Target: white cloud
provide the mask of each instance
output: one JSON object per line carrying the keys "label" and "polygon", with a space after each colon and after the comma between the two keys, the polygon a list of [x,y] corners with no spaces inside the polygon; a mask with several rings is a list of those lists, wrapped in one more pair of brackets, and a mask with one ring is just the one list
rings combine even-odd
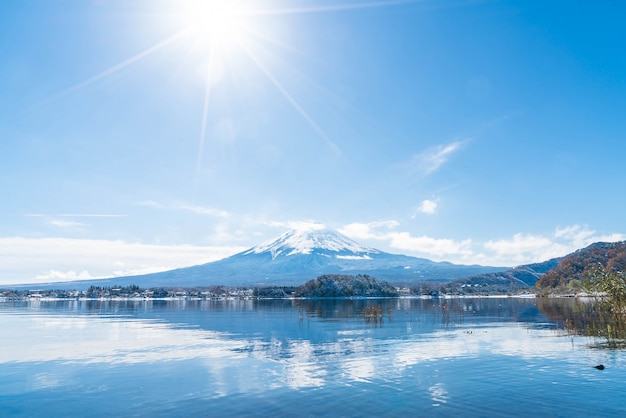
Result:
{"label": "white cloud", "polygon": [[383,241],[392,249],[406,251],[425,257],[434,258],[438,261],[443,260],[447,260],[447,257],[471,256],[472,252],[470,248],[472,244],[471,240],[456,241],[451,239],[439,239],[426,236],[413,236],[407,232],[403,232],[393,231],[401,224],[397,221],[392,220],[368,223],[353,223],[345,226],[338,231],[356,240],[374,240]]}
{"label": "white cloud", "polygon": [[526,235],[519,233],[510,238],[487,241],[484,246],[491,254],[482,254],[484,263],[496,264],[505,262],[509,265],[517,265],[545,261],[552,258],[564,256],[595,242],[614,242],[626,239],[625,235],[617,233],[605,235],[600,235],[586,226],[574,225],[556,229],[552,235]]}
{"label": "white cloud", "polygon": [[545,261],[552,258],[564,256],[598,241],[613,242],[626,240],[626,236],[618,233],[601,235],[585,226],[575,225],[556,229],[554,233],[543,235],[538,235],[517,233],[508,238],[493,239],[485,242],[478,242],[469,238],[460,240],[445,238],[439,238],[422,235],[415,235],[406,231],[395,231],[401,225],[396,220],[370,223],[352,223],[341,228],[340,232],[356,240],[366,240],[368,245],[391,252],[401,251],[409,255],[422,257],[437,261],[447,261],[460,264],[477,264],[497,266],[513,266]]}
{"label": "white cloud", "polygon": [[421,170],[427,175],[432,173],[439,169],[444,164],[445,164],[454,153],[459,150],[466,144],[467,140],[462,141],[455,141],[449,144],[436,146],[413,156],[412,161]]}
{"label": "white cloud", "polygon": [[494,241],[492,240],[488,241],[484,244],[487,249],[491,250],[500,255],[505,255],[518,254],[531,251],[543,250],[554,244],[549,238],[541,236],[525,235],[519,233],[508,239],[503,239]]}
{"label": "white cloud", "polygon": [[364,239],[385,239],[380,237],[386,235],[378,231],[380,228],[393,229],[399,226],[399,222],[392,220],[387,221],[380,221],[368,223],[351,223],[339,229],[339,232],[355,240]]}
{"label": "white cloud", "polygon": [[437,202],[431,200],[425,199],[427,200],[422,201],[418,209],[421,212],[427,214],[435,214],[438,206]]}
{"label": "white cloud", "polygon": [[512,236],[514,237],[495,240],[490,240],[484,243],[484,248],[488,250],[489,255],[484,255],[484,262],[491,262],[496,264],[517,265],[543,261],[556,257],[562,256],[568,254],[568,246],[554,241],[548,237],[535,235],[526,235],[519,233]]}
{"label": "white cloud", "polygon": [[344,226],[337,231],[353,239],[358,240],[369,239],[376,238],[375,234],[372,233],[370,225],[363,223],[353,223]]}
{"label": "white cloud", "polygon": [[48,223],[51,225],[61,228],[74,228],[87,226],[88,224],[83,223],[74,221],[58,220],[50,220]]}
{"label": "white cloud", "polygon": [[447,256],[471,256],[473,253],[471,249],[472,240],[468,239],[461,241],[457,241],[450,239],[439,239],[426,236],[421,236],[415,237],[406,232],[399,232],[388,234],[389,244],[392,248],[411,251],[438,257],[443,260]]}
{"label": "white cloud", "polygon": [[293,221],[279,222],[273,221],[267,222],[267,225],[276,228],[288,229],[290,230],[292,229],[300,231],[311,231],[327,229],[328,227],[324,224],[316,221],[308,220],[303,221]]}
{"label": "white cloud", "polygon": [[50,281],[57,281],[80,280],[85,280],[93,278],[86,269],[81,272],[70,271],[63,272],[55,270],[50,270],[50,271],[39,274],[35,276],[36,280],[41,282]]}
{"label": "white cloud", "polygon": [[244,250],[244,247],[228,246],[155,245],[120,241],[83,239],[6,237],[0,239],[0,265],[4,266],[0,272],[0,284],[37,283],[48,281],[89,278],[113,277],[154,272],[200,264],[218,260]]}

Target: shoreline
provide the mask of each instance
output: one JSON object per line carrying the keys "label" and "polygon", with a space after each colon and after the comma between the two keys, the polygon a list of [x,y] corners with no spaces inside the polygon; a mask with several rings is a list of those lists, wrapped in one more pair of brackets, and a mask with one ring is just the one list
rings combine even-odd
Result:
{"label": "shoreline", "polygon": [[[511,295],[441,295],[437,296],[423,295],[406,295],[394,297],[338,297],[318,298],[274,297],[234,296],[206,297],[187,297],[183,296],[175,297],[100,297],[96,298],[82,297],[42,297],[34,296],[12,297],[0,297],[0,303],[17,302],[89,302],[93,301],[102,302],[112,302],[127,301],[142,302],[165,301],[224,301],[247,300],[358,300],[407,299],[506,299],[510,298],[527,299],[540,298],[545,296],[540,296],[534,293]],[[550,295],[544,297],[555,298],[583,298],[589,296],[577,295]]]}

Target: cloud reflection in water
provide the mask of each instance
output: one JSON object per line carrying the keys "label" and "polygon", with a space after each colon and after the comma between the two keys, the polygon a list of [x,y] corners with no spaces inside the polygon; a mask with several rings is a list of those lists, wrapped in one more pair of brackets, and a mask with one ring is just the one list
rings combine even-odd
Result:
{"label": "cloud reflection in water", "polygon": [[90,363],[141,363],[199,358],[231,358],[244,355],[236,352],[244,343],[217,332],[194,329],[178,328],[171,324],[152,320],[140,320],[115,317],[24,315],[0,315],[0,326],[9,338],[2,339],[0,343],[0,363],[17,362],[43,362],[52,361]]}
{"label": "cloud reflection in water", "polygon": [[[373,328],[356,324],[353,329],[334,328],[322,341],[301,338],[253,336],[249,334],[219,332],[157,320],[115,316],[23,314],[25,313],[0,314],[0,326],[5,334],[11,337],[0,340],[0,363],[20,362],[25,363],[58,362],[68,364],[144,364],[199,359],[211,384],[211,393],[216,396],[284,388],[294,389],[317,388],[333,385],[349,386],[356,383],[399,382],[410,368],[438,360],[460,358],[473,359],[491,356],[509,356],[525,359],[567,359],[567,345],[572,343],[548,329],[537,329],[516,323],[484,323],[477,327],[463,326],[423,330],[418,322],[398,322],[393,325],[397,331],[384,337]],[[444,403],[447,395],[446,388],[431,380],[424,388],[435,403]],[[51,373],[38,375],[35,380],[39,387],[52,387],[63,380]],[[581,351],[571,353],[571,360],[580,362]]]}

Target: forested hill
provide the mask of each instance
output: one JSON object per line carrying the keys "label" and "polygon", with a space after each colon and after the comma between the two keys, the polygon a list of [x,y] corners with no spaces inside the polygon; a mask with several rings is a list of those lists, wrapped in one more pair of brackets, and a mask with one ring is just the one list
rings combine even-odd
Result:
{"label": "forested hill", "polygon": [[554,288],[560,286],[565,286],[572,280],[579,280],[583,279],[586,273],[592,269],[601,266],[608,270],[622,271],[626,271],[626,241],[612,243],[596,243],[567,256],[554,268],[542,275],[537,282],[536,286],[539,288]]}
{"label": "forested hill", "polygon": [[330,297],[392,297],[399,296],[396,288],[384,280],[379,280],[367,275],[360,275],[354,276],[348,275],[328,274],[309,281],[300,287],[294,292],[294,296],[299,297],[319,297],[323,298]]}

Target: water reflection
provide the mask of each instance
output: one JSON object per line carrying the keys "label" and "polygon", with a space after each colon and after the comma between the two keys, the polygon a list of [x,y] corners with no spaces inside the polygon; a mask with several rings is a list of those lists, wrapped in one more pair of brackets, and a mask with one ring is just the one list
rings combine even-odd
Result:
{"label": "water reflection", "polygon": [[344,300],[293,300],[292,303],[302,312],[303,316],[318,317],[326,319],[345,319],[362,317],[369,310],[380,309],[387,319],[399,312],[405,313],[410,312],[422,315],[434,315],[443,325],[450,325],[462,323],[474,316],[481,317],[490,317],[497,320],[510,321],[533,321],[539,312],[537,308],[537,303],[543,300],[534,298],[513,300],[505,298],[480,298],[474,299],[454,298],[448,299],[429,298],[373,299]]}
{"label": "water reflection", "polygon": [[444,383],[437,383],[429,388],[428,390],[431,396],[433,402],[433,406],[440,406],[440,404],[447,402],[448,392],[445,387]]}
{"label": "water reflection", "polygon": [[48,362],[52,361],[88,363],[141,363],[174,360],[181,360],[199,357],[218,358],[233,357],[236,350],[244,345],[241,341],[229,338],[226,334],[206,330],[177,328],[172,324],[150,320],[137,320],[112,316],[106,317],[96,317],[65,315],[46,315],[36,314],[24,315],[14,313],[0,315],[0,327],[10,338],[0,339],[0,363],[17,362]]}
{"label": "water reflection", "polygon": [[592,338],[591,347],[603,349],[626,349],[626,313],[612,308],[606,301],[591,298],[565,301],[557,301],[549,298],[539,300],[539,308],[547,315],[549,319],[561,325],[565,332],[571,335],[578,335]]}
{"label": "water reflection", "polygon": [[[66,368],[62,365],[99,366],[149,366],[152,374],[175,375],[182,370],[195,378],[171,390],[193,390],[201,397],[214,398],[273,390],[301,390],[371,384],[419,390],[436,406],[446,405],[451,396],[451,382],[439,380],[428,368],[442,360],[447,362],[474,360],[497,361],[498,370],[506,370],[507,361],[526,361],[532,365],[552,360],[587,366],[597,363],[597,358],[578,349],[581,344],[553,332],[577,307],[542,300],[470,299],[389,299],[382,300],[191,301],[161,302],[128,301],[95,303],[77,302],[57,302],[0,307],[0,326],[7,337],[0,340],[0,366],[21,363],[30,391],[60,388],[77,381],[78,369]],[[116,382],[103,383],[89,385],[89,390],[110,392]],[[494,372],[481,365],[480,374],[490,376]]]}

